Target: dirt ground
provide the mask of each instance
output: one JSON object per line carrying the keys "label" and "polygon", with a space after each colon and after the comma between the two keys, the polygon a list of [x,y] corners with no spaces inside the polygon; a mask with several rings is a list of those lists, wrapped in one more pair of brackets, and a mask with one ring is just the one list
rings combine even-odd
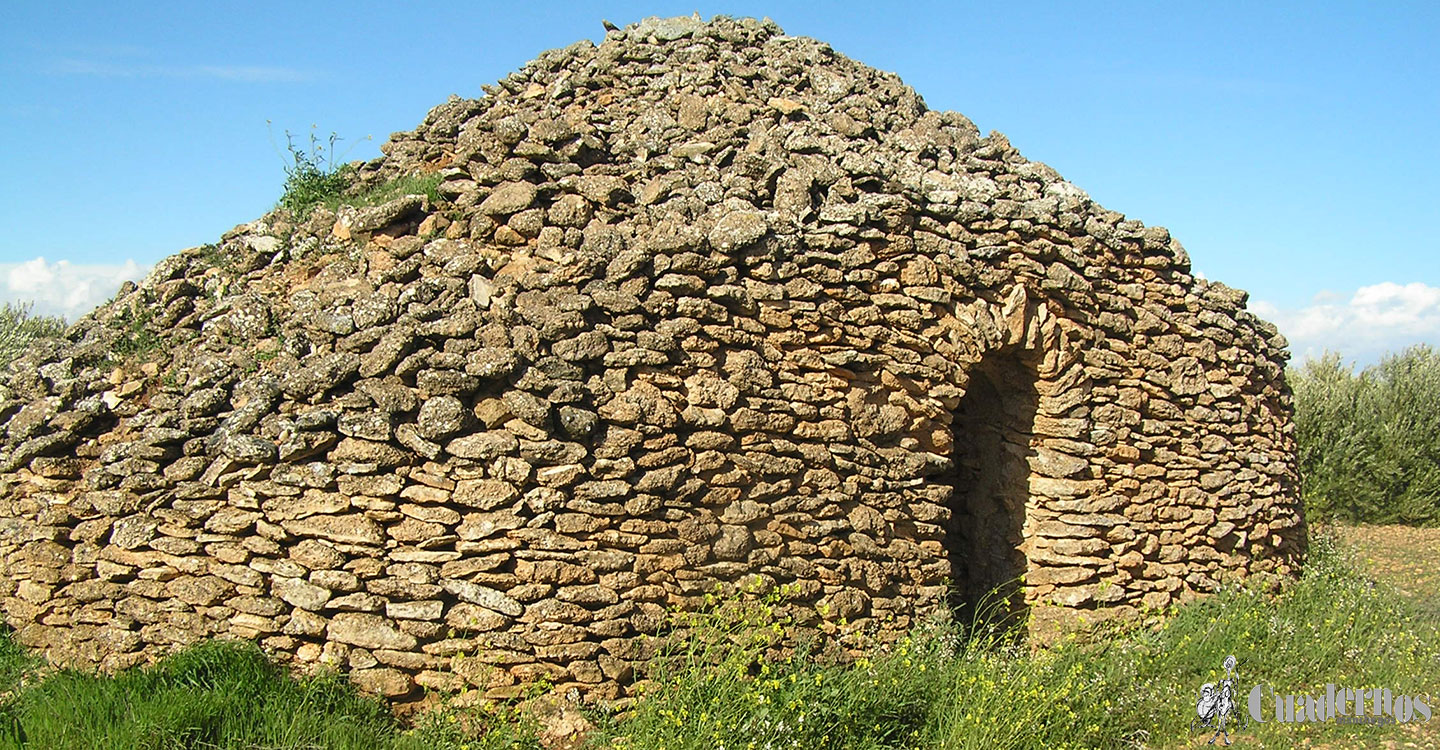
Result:
{"label": "dirt ground", "polygon": [[[1440,619],[1440,528],[1418,528],[1403,526],[1354,526],[1333,528],[1346,542],[1354,546],[1364,569],[1372,576],[1391,585],[1431,616]],[[1402,731],[1404,739],[1384,741],[1375,746],[1383,748],[1413,748],[1440,749],[1440,717],[1427,722],[1407,725]]]}
{"label": "dirt ground", "polygon": [[1378,580],[1384,580],[1412,600],[1430,615],[1440,618],[1440,528],[1425,529],[1402,526],[1357,526],[1353,527],[1334,527],[1340,536],[1355,547],[1367,571]]}

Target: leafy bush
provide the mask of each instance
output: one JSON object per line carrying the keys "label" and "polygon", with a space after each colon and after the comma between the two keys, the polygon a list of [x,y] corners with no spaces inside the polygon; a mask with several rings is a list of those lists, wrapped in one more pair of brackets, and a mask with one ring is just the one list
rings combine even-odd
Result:
{"label": "leafy bush", "polygon": [[58,318],[43,316],[34,316],[30,314],[31,304],[15,305],[7,302],[0,306],[0,367],[9,364],[33,339],[60,336],[65,329],[65,322]]}
{"label": "leafy bush", "polygon": [[[158,349],[162,343],[160,337],[151,329],[155,315],[156,307],[151,304],[139,303],[122,309],[111,324],[117,328],[119,335],[112,346],[112,354],[120,360],[131,357],[146,355]],[[146,303],[150,294],[145,292]]]}
{"label": "leafy bush", "polygon": [[1440,523],[1440,352],[1422,344],[1391,356],[1357,374],[1342,363],[1338,354],[1328,353],[1289,373],[1295,400],[1295,422],[1302,491],[1311,517],[1356,522],[1432,525]]}

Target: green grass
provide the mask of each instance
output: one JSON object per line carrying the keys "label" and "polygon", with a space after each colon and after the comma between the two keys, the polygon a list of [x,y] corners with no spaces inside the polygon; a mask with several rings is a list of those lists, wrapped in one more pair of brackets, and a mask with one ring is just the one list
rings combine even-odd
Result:
{"label": "green grass", "polygon": [[[63,748],[300,747],[310,745],[340,748],[365,747],[388,727],[388,716],[380,705],[356,700],[344,683],[333,677],[302,681],[288,680],[255,648],[219,641],[206,643],[175,655],[149,669],[129,671],[111,680],[73,671],[56,671],[16,691],[4,708],[21,730],[0,738],[0,746],[14,747],[19,733],[28,747]],[[16,670],[8,664],[0,673],[12,677]]]}
{"label": "green grass", "polygon": [[0,306],[0,367],[9,364],[31,341],[40,338],[61,336],[65,329],[65,322],[59,318],[43,316],[35,316],[30,313],[31,305],[17,305],[7,302]]}
{"label": "green grass", "polygon": [[322,204],[333,211],[344,205],[363,207],[379,205],[402,196],[412,194],[425,195],[433,205],[441,200],[438,189],[442,177],[438,172],[426,175],[420,174],[405,175],[380,184],[371,189],[358,194],[350,195],[337,194],[326,199]]}
{"label": "green grass", "polygon": [[[1434,700],[1440,685],[1440,624],[1385,584],[1368,581],[1330,535],[1319,535],[1304,576],[1278,595],[1237,587],[1184,607],[1154,623],[1068,641],[1034,654],[1010,638],[960,638],[945,626],[923,630],[886,651],[841,666],[802,655],[777,661],[762,657],[776,635],[767,602],[733,602],[677,621],[689,635],[650,663],[643,695],[622,713],[598,716],[592,746],[663,750],[731,748],[1173,748],[1208,740],[1189,731],[1199,686],[1217,681],[1224,656],[1236,655],[1241,696],[1257,683],[1283,694],[1324,695],[1326,685],[1381,687]],[[250,646],[210,641],[151,666],[107,679],[69,671],[44,671],[7,637],[0,637],[0,747],[41,748],[424,748],[428,750],[535,748],[534,721],[516,708],[440,709],[408,729],[335,675],[294,679]],[[1249,747],[1289,748],[1312,742],[1337,747],[1372,746],[1417,730],[1416,725],[1386,728],[1268,722],[1234,732]],[[1432,743],[1440,730],[1427,724],[1417,728]]]}
{"label": "green grass", "polygon": [[[1440,683],[1440,625],[1384,585],[1371,585],[1329,536],[1320,536],[1304,577],[1277,598],[1252,588],[1236,588],[1181,608],[1157,627],[1136,627],[1086,640],[1071,640],[1033,654],[1003,638],[960,639],[946,627],[916,634],[888,652],[844,666],[823,666],[803,657],[774,662],[760,658],[764,642],[709,637],[651,668],[656,685],[628,716],[615,719],[605,728],[612,740],[632,747],[674,750],[725,748],[1066,748],[1173,747],[1185,745],[1200,685],[1218,681],[1224,656],[1236,655],[1241,695],[1260,682],[1283,694],[1324,695],[1326,682],[1355,687],[1384,686],[1403,694],[1436,696]],[[1261,747],[1291,748],[1305,739],[1334,741],[1348,747],[1398,729],[1268,723],[1246,727],[1242,734]]]}
{"label": "green grass", "polygon": [[254,750],[292,748],[432,750],[526,748],[533,745],[506,715],[491,719],[489,731],[479,738],[467,738],[449,711],[434,712],[417,727],[405,729],[381,703],[361,697],[343,677],[333,673],[295,679],[250,644],[221,641],[206,642],[173,655],[149,668],[130,670],[110,679],[72,670],[48,671],[14,644],[7,632],[0,643],[0,748],[93,748],[97,750],[193,748],[228,748]]}
{"label": "green grass", "polygon": [[342,206],[365,207],[379,205],[408,194],[426,195],[432,205],[442,200],[437,189],[442,179],[439,174],[401,176],[357,193],[351,192],[353,176],[346,166],[335,172],[322,176],[312,175],[297,181],[287,181],[286,192],[279,205],[292,211],[297,216],[304,218],[317,207],[323,206],[334,212]]}

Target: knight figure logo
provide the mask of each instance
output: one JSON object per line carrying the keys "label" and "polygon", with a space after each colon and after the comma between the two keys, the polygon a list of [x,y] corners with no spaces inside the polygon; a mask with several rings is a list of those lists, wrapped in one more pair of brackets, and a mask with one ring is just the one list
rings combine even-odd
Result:
{"label": "knight figure logo", "polygon": [[1230,729],[1243,729],[1246,724],[1246,712],[1238,710],[1235,676],[1236,658],[1232,655],[1225,657],[1222,665],[1226,676],[1217,683],[1206,683],[1201,687],[1196,706],[1197,718],[1192,720],[1191,730],[1215,728],[1208,744],[1215,744],[1216,740],[1223,736],[1223,745],[1231,745]]}

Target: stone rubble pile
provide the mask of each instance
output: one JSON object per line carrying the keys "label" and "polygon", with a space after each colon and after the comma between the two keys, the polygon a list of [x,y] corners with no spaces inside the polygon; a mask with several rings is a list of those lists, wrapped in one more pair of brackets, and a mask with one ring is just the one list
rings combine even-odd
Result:
{"label": "stone rubble pile", "polygon": [[[623,695],[672,610],[745,587],[779,591],[795,638],[813,632],[849,650],[891,641],[953,604],[946,581],[983,568],[965,538],[1001,539],[1024,568],[1023,601],[1034,617],[1125,614],[1186,600],[1230,576],[1289,573],[1304,548],[1282,337],[1244,308],[1246,294],[1193,276],[1185,253],[1165,230],[1122,217],[958,114],[933,112],[900,81],[763,21],[655,19],[541,56],[476,99],[451,98],[361,168],[355,193],[407,175],[439,174],[439,202],[420,196],[297,217],[279,211],[168,259],[55,341],[38,343],[0,377],[0,606],[18,638],[60,662],[122,669],[204,637],[242,637],[297,665],[336,664],[364,688],[394,699],[469,685],[501,698],[540,678],[602,699]],[[1022,470],[993,473],[1019,499],[966,510],[963,496],[987,460],[958,461],[971,436],[954,427],[977,366],[1005,357],[1034,382],[994,384],[998,392],[1032,393],[1030,404],[991,410],[1006,422],[997,456],[1020,456]]]}

